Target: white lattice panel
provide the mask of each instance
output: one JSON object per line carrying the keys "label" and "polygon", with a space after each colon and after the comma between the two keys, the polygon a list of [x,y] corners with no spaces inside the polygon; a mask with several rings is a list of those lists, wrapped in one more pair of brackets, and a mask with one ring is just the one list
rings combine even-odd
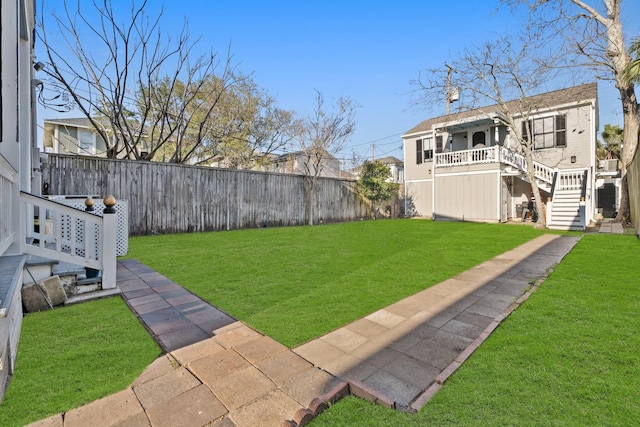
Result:
{"label": "white lattice panel", "polygon": [[[128,251],[128,235],[129,231],[128,220],[128,202],[125,200],[117,200],[115,207],[117,219],[117,242],[116,255],[121,256],[126,255]],[[81,210],[85,210],[85,200],[87,196],[49,196],[49,198],[58,202]],[[94,202],[94,213],[102,217],[105,207],[103,201],[103,197],[97,196],[91,196]],[[79,241],[84,241],[84,235],[76,236]],[[99,239],[95,239],[97,247],[99,244]],[[99,251],[98,246],[95,251]],[[67,228],[69,228],[67,223]]]}

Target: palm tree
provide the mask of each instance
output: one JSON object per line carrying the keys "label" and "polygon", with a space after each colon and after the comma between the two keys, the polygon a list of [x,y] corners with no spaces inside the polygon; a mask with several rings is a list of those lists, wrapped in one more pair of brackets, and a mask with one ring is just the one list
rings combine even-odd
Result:
{"label": "palm tree", "polygon": [[625,71],[626,77],[631,81],[635,83],[640,83],[640,38],[636,38],[631,44],[629,48],[629,53],[633,59],[629,63]]}
{"label": "palm tree", "polygon": [[618,125],[605,124],[603,132],[601,134],[604,144],[603,144],[598,141],[597,154],[599,159],[620,159],[620,152],[624,134],[624,130]]}

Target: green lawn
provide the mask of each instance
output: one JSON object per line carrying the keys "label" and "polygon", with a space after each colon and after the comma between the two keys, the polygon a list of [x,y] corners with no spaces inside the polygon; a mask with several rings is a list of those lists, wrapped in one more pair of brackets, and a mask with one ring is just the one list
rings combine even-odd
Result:
{"label": "green lawn", "polygon": [[161,354],[161,350],[120,298],[110,298],[72,306],[26,315],[23,320],[15,373],[0,408],[0,427],[20,426],[84,404],[126,388],[146,367]]}
{"label": "green lawn", "polygon": [[542,234],[531,227],[514,225],[438,222],[419,220],[385,220],[335,224],[312,227],[271,228],[209,233],[154,236],[131,238],[128,256],[139,260],[239,319],[288,346],[293,347],[321,335],[435,284]]}
{"label": "green lawn", "polygon": [[635,236],[598,235],[585,236],[529,300],[509,317],[445,384],[438,394],[417,414],[411,415],[392,411],[351,397],[341,401],[313,422],[312,426],[502,426],[507,425],[530,426],[626,426],[637,425],[640,418],[640,388],[637,383],[640,373],[640,283],[637,276],[640,271],[640,244]]}
{"label": "green lawn", "polygon": [[[542,234],[530,226],[464,223],[446,223],[417,220],[384,220],[306,227],[275,228],[192,234],[130,238],[130,257],[136,258],[238,318],[287,345],[294,346],[325,333],[469,268]],[[112,298],[25,316],[15,374],[0,410],[0,426],[19,426],[81,405],[125,388],[161,351],[119,298]],[[376,414],[379,409],[365,406],[362,411]],[[399,414],[384,414],[381,419],[388,416],[395,420]]]}

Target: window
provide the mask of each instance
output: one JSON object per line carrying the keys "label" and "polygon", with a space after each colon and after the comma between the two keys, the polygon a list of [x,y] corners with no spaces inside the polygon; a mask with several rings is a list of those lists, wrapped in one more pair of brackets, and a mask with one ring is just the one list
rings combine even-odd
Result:
{"label": "window", "polygon": [[566,147],[566,115],[555,116],[529,120],[528,122],[522,121],[522,135],[524,140],[528,140],[530,134],[533,138],[533,149],[541,149],[559,147]]}
{"label": "window", "polygon": [[420,139],[416,140],[416,163],[419,164],[426,162],[433,159],[434,153],[434,149],[433,138],[432,137],[428,138]]}
{"label": "window", "polygon": [[78,150],[79,154],[95,154],[95,135],[93,132],[80,129],[78,130],[79,150]]}

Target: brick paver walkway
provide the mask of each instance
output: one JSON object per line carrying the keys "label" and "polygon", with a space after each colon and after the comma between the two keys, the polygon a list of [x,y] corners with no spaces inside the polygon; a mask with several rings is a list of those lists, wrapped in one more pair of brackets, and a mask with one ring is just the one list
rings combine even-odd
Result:
{"label": "brick paver walkway", "polygon": [[118,282],[128,303],[168,353],[158,359],[126,390],[33,424],[38,427],[111,426],[302,426],[330,403],[350,393],[395,409],[418,411],[449,377],[489,335],[507,315],[519,306],[546,276],[546,272],[562,260],[578,241],[580,237],[544,235],[461,274],[369,315],[346,326],[291,350],[216,309],[212,312],[191,294],[137,262],[127,261],[119,266]]}

